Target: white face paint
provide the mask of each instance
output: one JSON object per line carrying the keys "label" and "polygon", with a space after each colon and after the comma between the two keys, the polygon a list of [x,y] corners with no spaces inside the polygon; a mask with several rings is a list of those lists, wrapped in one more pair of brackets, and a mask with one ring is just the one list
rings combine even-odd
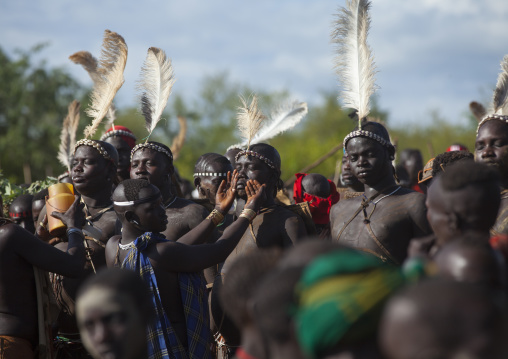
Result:
{"label": "white face paint", "polygon": [[76,305],[76,314],[81,336],[84,346],[95,359],[131,359],[146,356],[146,324],[142,314],[136,308],[133,301],[130,297],[120,294],[111,289],[97,286],[93,287],[80,297]]}

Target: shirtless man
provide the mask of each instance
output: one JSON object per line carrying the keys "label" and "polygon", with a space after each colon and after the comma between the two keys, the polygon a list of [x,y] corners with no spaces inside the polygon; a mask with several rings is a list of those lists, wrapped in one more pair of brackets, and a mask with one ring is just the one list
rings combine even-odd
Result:
{"label": "shirtless man", "polygon": [[[196,227],[183,236],[179,242],[167,240],[157,234],[163,231],[168,223],[166,212],[162,204],[162,196],[158,189],[145,180],[127,180],[120,184],[115,191],[113,197],[116,211],[122,223],[122,236],[113,237],[108,244],[107,251],[108,266],[118,265],[138,272],[151,287],[151,291],[154,296],[155,309],[158,317],[154,327],[149,327],[149,334],[157,330],[161,338],[152,335],[148,336],[149,357],[165,348],[174,353],[184,351],[185,357],[206,358],[208,353],[210,336],[208,325],[207,306],[204,283],[199,272],[205,268],[224,260],[234,248],[254,217],[264,199],[264,187],[251,181],[245,187],[249,198],[242,214],[224,233],[216,243],[191,246],[181,243],[186,242],[194,243],[198,242],[194,237],[206,236],[222,219],[234,200],[236,179],[236,172],[227,191],[225,180],[218,191],[216,209]],[[192,320],[197,320],[199,324],[189,327]],[[165,343],[158,348],[154,342]],[[192,317],[192,313],[200,313],[196,317]],[[168,358],[167,354],[159,357]],[[193,290],[187,291],[190,286]]]}
{"label": "shirtless man", "polygon": [[[177,197],[171,190],[172,184],[171,178],[174,172],[173,161],[171,150],[163,144],[151,141],[135,146],[131,154],[131,170],[130,175],[131,179],[145,179],[158,188],[161,193],[169,224],[162,234],[169,240],[177,241],[185,234],[200,223],[208,216],[208,212],[204,207],[194,203],[192,201]],[[203,241],[207,239],[203,237],[198,240]]]}
{"label": "shirtless man", "polygon": [[217,295],[226,277],[229,266],[237,258],[249,252],[262,248],[268,248],[272,247],[285,248],[292,246],[299,239],[307,235],[303,221],[299,216],[287,209],[275,204],[275,198],[278,190],[282,188],[283,184],[280,178],[281,170],[281,160],[278,151],[272,146],[265,144],[255,144],[247,151],[242,151],[237,154],[236,161],[236,169],[238,173],[237,196],[237,216],[242,212],[243,204],[247,197],[246,184],[248,180],[255,180],[262,184],[266,185],[266,199],[262,205],[261,211],[252,223],[248,231],[246,231],[236,248],[228,257],[221,269],[221,275],[216,278],[212,292],[212,313],[215,323],[219,323],[221,333],[229,345],[236,346],[240,343],[240,339],[238,330],[223,312]]}
{"label": "shirtless man", "polygon": [[340,201],[332,207],[330,215],[331,222],[332,238],[343,244],[356,248],[375,255],[386,261],[397,264],[401,264],[405,258],[409,242],[412,238],[425,236],[431,232],[426,217],[425,196],[421,194],[397,185],[393,176],[394,170],[391,162],[394,157],[394,147],[390,142],[388,132],[381,124],[374,122],[368,122],[363,125],[361,130],[352,131],[344,140],[344,146],[349,156],[352,172],[365,185],[365,192],[363,196]]}
{"label": "shirtless man", "polygon": [[83,245],[83,236],[80,229],[84,221],[84,217],[78,197],[74,203],[65,214],[54,212],[52,215],[62,220],[67,227],[67,234],[68,242],[64,253],[41,241],[26,231],[6,220],[2,220],[0,230],[0,357],[7,359],[13,358],[20,359],[34,359],[34,350],[38,340],[38,320],[36,288],[34,284],[34,266],[46,271],[54,272],[69,277],[79,277],[82,273],[85,261],[85,253]]}
{"label": "shirtless man", "polygon": [[508,234],[508,116],[495,115],[491,115],[482,120],[478,127],[475,145],[475,161],[483,163],[497,168],[501,176],[501,204],[496,221],[490,232],[492,236],[500,234]]}
{"label": "shirtless man", "polygon": [[33,222],[32,208],[32,204],[33,196],[29,194],[24,194],[15,198],[9,207],[9,218],[16,224],[30,232],[31,234],[35,234],[35,228]]}
{"label": "shirtless man", "polygon": [[117,180],[119,182],[130,178],[130,157],[131,151],[136,144],[136,138],[132,132],[127,127],[115,125],[106,131],[106,132],[101,138],[102,141],[109,143],[114,146],[118,153]]}
{"label": "shirtless man", "polygon": [[[86,240],[85,245],[87,249],[87,260],[83,274],[77,278],[71,278],[56,275],[51,277],[56,298],[61,310],[58,318],[59,332],[70,341],[62,341],[59,345],[63,351],[72,344],[74,339],[79,339],[79,331],[76,324],[74,307],[75,303],[76,291],[86,277],[101,268],[106,266],[105,249],[107,241],[119,231],[116,226],[117,219],[113,207],[111,197],[113,184],[116,180],[116,168],[118,161],[118,155],[114,147],[107,142],[84,139],[77,142],[72,162],[71,174],[75,192],[79,193],[84,206],[84,212],[86,216],[86,222],[83,228]],[[55,247],[65,252],[68,244],[57,239]]]}

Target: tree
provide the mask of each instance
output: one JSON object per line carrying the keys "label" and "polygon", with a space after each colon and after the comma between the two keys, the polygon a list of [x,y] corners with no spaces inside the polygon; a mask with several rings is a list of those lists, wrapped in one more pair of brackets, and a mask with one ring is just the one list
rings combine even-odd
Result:
{"label": "tree", "polygon": [[59,139],[60,128],[67,111],[68,104],[74,99],[80,88],[76,81],[60,68],[47,68],[44,61],[37,64],[32,63],[33,57],[43,49],[46,45],[39,45],[26,52],[17,50],[15,57],[11,59],[0,47],[0,134],[0,166],[7,178],[15,183],[30,182],[32,178],[37,179],[42,179],[49,175],[62,172],[61,166],[56,160],[56,155]]}

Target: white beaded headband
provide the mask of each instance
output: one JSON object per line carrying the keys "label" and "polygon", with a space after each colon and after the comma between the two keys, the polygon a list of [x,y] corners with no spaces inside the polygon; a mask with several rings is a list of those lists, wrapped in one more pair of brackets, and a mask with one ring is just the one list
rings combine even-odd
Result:
{"label": "white beaded headband", "polygon": [[151,143],[142,143],[137,145],[132,149],[131,154],[131,161],[132,163],[132,158],[135,152],[140,149],[142,148],[146,148],[154,150],[164,154],[171,160],[169,161],[173,161],[173,157],[171,153],[162,147],[158,145]]}
{"label": "white beaded headband", "polygon": [[364,130],[355,130],[357,131],[353,131],[347,135],[344,139],[343,144],[343,148],[345,149],[348,142],[350,140],[353,138],[360,137],[366,137],[372,139],[376,141],[385,147],[389,149],[394,148],[394,147],[391,143],[380,136],[372,132]]}
{"label": "white beaded headband", "polygon": [[201,177],[201,176],[205,177],[209,176],[210,177],[225,177],[227,176],[227,172],[225,173],[219,173],[205,172],[201,172],[199,173],[195,173],[194,172],[193,177]]}
{"label": "white beaded headband", "polygon": [[239,158],[243,156],[251,156],[259,159],[266,163],[271,169],[277,170],[277,168],[273,162],[266,157],[262,155],[257,152],[249,150],[243,150],[238,153],[235,157],[235,163]]}
{"label": "white beaded headband", "polygon": [[476,135],[478,135],[478,132],[481,126],[486,122],[490,120],[499,120],[503,121],[508,122],[508,116],[506,115],[490,114],[492,115],[488,115],[483,118],[478,125],[476,132]]}
{"label": "white beaded headband", "polygon": [[104,147],[100,145],[97,141],[88,139],[82,139],[77,142],[74,148],[74,149],[73,155],[75,155],[77,148],[81,146],[89,146],[94,148],[95,149],[107,160],[114,162],[114,161],[107,152],[104,148]]}

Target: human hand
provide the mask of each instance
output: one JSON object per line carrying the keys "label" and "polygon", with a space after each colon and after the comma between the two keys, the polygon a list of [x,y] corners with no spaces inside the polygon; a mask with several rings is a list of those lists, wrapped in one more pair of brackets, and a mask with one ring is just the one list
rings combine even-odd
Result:
{"label": "human hand", "polygon": [[246,185],[245,189],[247,194],[247,200],[246,204],[244,208],[253,210],[256,212],[258,212],[262,205],[266,200],[266,195],[265,190],[266,186],[265,184],[261,185],[257,180],[249,180]]}
{"label": "human hand", "polygon": [[52,212],[50,215],[62,221],[64,225],[68,228],[75,228],[82,229],[85,222],[85,214],[83,210],[84,204],[80,202],[80,196],[75,194],[75,200],[74,202],[65,213],[56,212],[56,211]]}
{"label": "human hand", "polygon": [[42,220],[37,223],[35,232],[37,237],[42,240],[42,241],[47,242],[51,239],[51,235],[49,232],[48,227],[47,229],[48,223],[47,214],[44,214]]}
{"label": "human hand", "polygon": [[228,171],[227,177],[227,181],[222,181],[217,191],[216,196],[216,202],[215,209],[225,215],[231,207],[235,198],[236,192],[236,188],[238,177],[238,171],[234,170],[232,174]]}

